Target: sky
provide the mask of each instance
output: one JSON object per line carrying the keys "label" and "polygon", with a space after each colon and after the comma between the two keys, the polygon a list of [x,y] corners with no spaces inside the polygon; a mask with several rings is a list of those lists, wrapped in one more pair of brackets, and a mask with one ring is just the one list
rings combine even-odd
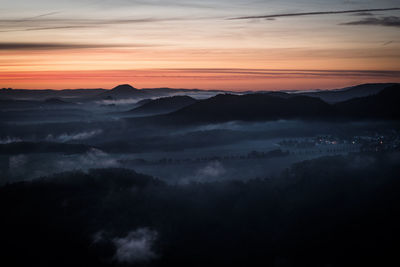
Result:
{"label": "sky", "polygon": [[304,0],[94,0],[0,0],[0,87],[32,89],[111,88],[117,84],[128,83],[138,88],[150,88],[161,87],[238,90],[295,90],[339,88],[363,83],[380,82],[400,82],[400,0],[394,0],[334,0],[326,1]]}

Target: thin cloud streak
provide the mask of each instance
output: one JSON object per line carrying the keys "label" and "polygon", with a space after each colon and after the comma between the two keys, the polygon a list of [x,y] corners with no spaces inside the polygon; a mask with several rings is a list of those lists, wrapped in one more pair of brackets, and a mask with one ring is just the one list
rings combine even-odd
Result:
{"label": "thin cloud streak", "polygon": [[64,43],[43,43],[19,42],[21,43],[13,42],[6,42],[4,43],[0,43],[0,51],[5,50],[52,50],[75,49],[79,49],[102,48],[118,48],[141,47],[152,47],[155,45],[141,44],[118,45],[110,44],[97,45],[95,44],[77,44],[69,43],[62,44]]}
{"label": "thin cloud streak", "polygon": [[239,20],[258,19],[266,19],[270,18],[287,17],[309,16],[318,15],[332,15],[337,14],[358,13],[366,12],[387,11],[391,11],[400,10],[400,8],[386,8],[382,9],[363,9],[353,10],[331,11],[312,12],[292,13],[274,14],[270,15],[250,16],[234,17],[227,20]]}
{"label": "thin cloud streak", "polygon": [[88,24],[92,25],[93,24],[97,25],[100,24],[104,25],[109,24],[125,24],[148,23],[158,22],[179,21],[203,20],[210,19],[217,19],[217,17],[168,17],[164,18],[150,17],[144,17],[146,18],[128,19],[78,19],[58,18],[48,19],[50,18],[43,19],[33,20],[35,21],[12,19],[0,19],[0,23],[6,24],[10,24],[18,22],[22,22],[27,21],[37,23],[61,23],[84,24]]}
{"label": "thin cloud streak", "polygon": [[354,16],[373,16],[374,14],[370,12],[359,12],[361,13],[356,13],[352,15]]}
{"label": "thin cloud streak", "polygon": [[[185,68],[183,69],[148,69],[126,70],[112,70],[90,71],[42,71],[48,75],[56,75],[60,74],[77,78],[97,78],[101,77],[120,78],[130,78],[134,77],[151,78],[174,78],[191,79],[195,78],[208,79],[239,79],[255,77],[278,78],[314,77],[389,77],[396,78],[400,77],[400,71],[386,70],[324,70],[312,69],[314,70],[290,69],[251,69],[223,68],[219,69],[209,68]],[[6,77],[15,79],[18,77],[32,76],[32,72],[0,72]],[[41,75],[37,71],[36,75]]]}
{"label": "thin cloud streak", "polygon": [[47,18],[41,19],[38,17],[40,19],[30,20],[4,19],[0,19],[0,27],[5,30],[0,30],[0,32],[13,32],[30,31],[53,30],[71,29],[86,28],[99,28],[102,26],[124,25],[135,24],[147,24],[165,22],[190,21],[198,20],[217,19],[214,17],[193,17],[189,18],[185,17],[156,18],[150,17],[146,18],[130,19],[76,19],[54,18],[51,19]]}
{"label": "thin cloud streak", "polygon": [[392,16],[388,16],[390,17],[372,18],[366,18],[362,20],[349,22],[340,24],[341,25],[366,25],[379,26],[396,27],[400,27],[400,17]]}
{"label": "thin cloud streak", "polygon": [[222,74],[232,74],[260,76],[276,76],[285,75],[285,77],[299,76],[352,76],[363,77],[367,76],[388,77],[400,77],[400,71],[382,70],[304,70],[298,69],[294,70],[290,69],[215,69],[211,68],[207,69],[195,69],[171,69],[168,71],[175,71],[185,73],[185,72],[194,73]]}
{"label": "thin cloud streak", "polygon": [[91,28],[95,28],[98,26],[57,26],[53,27],[49,27],[33,28],[29,28],[22,31],[33,31],[50,30],[67,29],[74,29]]}
{"label": "thin cloud streak", "polygon": [[39,15],[24,19],[25,20],[31,20],[44,17],[50,16],[61,13],[60,11],[53,11],[55,12],[51,12]]}
{"label": "thin cloud streak", "polygon": [[95,28],[99,27],[94,25],[92,26],[81,26],[75,25],[77,26],[62,26],[46,27],[28,28],[24,29],[6,30],[4,30],[0,31],[1,32],[17,32],[34,31],[38,31],[51,30],[55,30],[74,29],[84,29],[91,28]]}

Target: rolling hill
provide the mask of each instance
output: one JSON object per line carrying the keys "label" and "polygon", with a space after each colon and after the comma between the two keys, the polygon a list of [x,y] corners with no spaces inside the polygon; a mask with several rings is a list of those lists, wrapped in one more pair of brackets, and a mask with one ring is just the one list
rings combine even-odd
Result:
{"label": "rolling hill", "polygon": [[400,99],[400,85],[392,85],[377,94],[353,99],[334,104],[329,104],[318,98],[303,95],[273,94],[254,94],[240,95],[222,94],[200,101],[168,114],[138,118],[127,119],[135,123],[144,124],[166,125],[218,123],[232,121],[267,121],[283,119],[322,120],[383,119],[396,119],[400,118],[400,109],[398,108]]}
{"label": "rolling hill", "polygon": [[191,97],[187,96],[174,96],[170,97],[167,97],[155,99],[148,102],[127,112],[130,114],[142,115],[149,114],[159,114],[172,112],[193,104],[197,102],[197,100]]}
{"label": "rolling hill", "polygon": [[400,99],[400,85],[397,84],[389,87],[383,90],[379,94],[364,97],[356,98],[350,100],[335,104],[335,108],[339,111],[339,116],[351,118],[369,118],[400,119],[400,107],[399,103]]}
{"label": "rolling hill", "polygon": [[336,103],[346,101],[355,98],[363,97],[377,94],[384,89],[397,84],[391,83],[375,83],[373,84],[362,84],[355,86],[347,88],[332,90],[326,90],[314,92],[310,92],[300,93],[302,95],[317,97],[329,103]]}
{"label": "rolling hill", "polygon": [[105,99],[118,99],[137,98],[146,97],[147,93],[144,91],[135,88],[128,84],[122,84],[124,85],[119,85],[110,90],[103,92],[97,96],[100,98]]}

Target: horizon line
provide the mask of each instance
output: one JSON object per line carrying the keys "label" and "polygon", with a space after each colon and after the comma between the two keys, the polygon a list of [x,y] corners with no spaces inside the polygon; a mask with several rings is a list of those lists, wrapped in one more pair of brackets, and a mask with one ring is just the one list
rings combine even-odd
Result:
{"label": "horizon line", "polygon": [[145,88],[147,87],[141,88],[137,88],[129,84],[119,84],[111,88],[66,88],[62,89],[40,88],[20,88],[4,87],[0,86],[0,91],[26,90],[27,91],[48,91],[46,90],[55,91],[78,90],[113,90],[115,87],[123,85],[128,85],[138,90],[152,90],[159,89],[182,90],[193,90],[206,91],[210,92],[212,91],[235,92],[269,92],[278,91],[283,92],[312,91],[324,91],[337,90],[349,88],[362,85],[379,84],[400,84],[397,82],[382,82],[380,83],[358,83],[344,87],[336,88],[323,89],[319,88],[297,89],[290,89],[268,90],[239,90],[217,89],[212,89],[190,88],[181,88],[163,87]]}

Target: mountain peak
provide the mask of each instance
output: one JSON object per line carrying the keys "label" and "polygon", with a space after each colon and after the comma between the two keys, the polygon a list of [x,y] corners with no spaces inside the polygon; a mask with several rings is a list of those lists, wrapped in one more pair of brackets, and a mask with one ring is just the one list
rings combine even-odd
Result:
{"label": "mountain peak", "polygon": [[110,90],[108,90],[100,94],[99,96],[104,99],[116,99],[133,98],[142,97],[146,95],[146,91],[135,88],[128,84],[122,84],[117,86]]}
{"label": "mountain peak", "polygon": [[131,91],[135,91],[139,90],[135,88],[128,84],[121,84],[123,85],[119,85],[113,88],[112,91],[125,92]]}

